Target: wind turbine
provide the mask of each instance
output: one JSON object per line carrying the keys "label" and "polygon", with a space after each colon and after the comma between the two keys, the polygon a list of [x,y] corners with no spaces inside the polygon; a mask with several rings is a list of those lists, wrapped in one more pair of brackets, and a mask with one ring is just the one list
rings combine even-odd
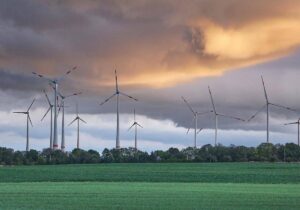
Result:
{"label": "wind turbine", "polygon": [[232,116],[221,114],[216,111],[216,109],[213,99],[212,93],[210,88],[208,85],[208,90],[210,95],[211,103],[212,103],[213,111],[215,118],[215,146],[217,145],[218,129],[218,118],[219,116],[227,118],[229,118],[241,121],[246,121],[242,119],[234,116]]}
{"label": "wind turbine", "polygon": [[77,122],[77,149],[79,149],[79,142],[80,144],[79,139],[79,124],[80,126],[79,121],[81,121],[84,123],[88,123],[87,122],[83,120],[83,119],[79,117],[78,112],[78,104],[76,104],[76,116],[74,120],[67,126],[69,126],[75,122],[76,120]]}
{"label": "wind turbine", "polygon": [[291,111],[296,111],[292,109],[291,108],[276,104],[270,102],[269,100],[265,86],[265,85],[262,75],[261,77],[262,83],[264,91],[265,98],[266,100],[266,104],[260,109],[252,116],[248,119],[248,122],[252,120],[254,118],[262,111],[266,108],[267,117],[266,118],[267,122],[266,131],[267,139],[267,143],[269,143],[269,114],[270,116],[269,111],[269,107],[270,105],[273,106],[277,107]]}
{"label": "wind turbine", "polygon": [[137,150],[137,128],[138,126],[142,128],[144,128],[136,121],[135,108],[134,111],[134,123],[132,125],[128,130],[129,131],[133,126],[135,130],[135,150]]}
{"label": "wind turbine", "polygon": [[49,108],[48,109],[41,120],[42,122],[43,120],[49,112],[50,110],[50,116],[51,114],[50,119],[50,148],[52,151],[53,147],[53,106],[55,105],[51,104],[51,103],[47,94],[45,90],[43,90],[45,96],[49,105]]}
{"label": "wind turbine", "polygon": [[122,95],[128,97],[128,98],[133,100],[138,101],[137,99],[124,93],[119,91],[117,75],[116,69],[115,72],[115,76],[116,88],[115,93],[108,98],[99,105],[101,106],[107,102],[115,96],[117,97],[116,109],[117,119],[116,137],[116,149],[120,149],[119,131],[119,95]]}
{"label": "wind turbine", "polygon": [[[202,113],[194,111],[186,99],[183,96],[181,97],[182,99],[185,103],[191,112],[192,112],[194,120],[194,148],[198,147],[197,146],[197,135],[198,117],[201,115],[206,114],[211,112],[213,111],[209,111],[203,112]],[[188,134],[189,130],[189,128],[187,132]]]}
{"label": "wind turbine", "polygon": [[298,140],[297,138],[298,142],[297,141],[299,147],[300,145],[300,118],[295,122],[283,124],[286,125],[291,125],[296,124],[298,129],[297,133],[298,135]]}
{"label": "wind turbine", "polygon": [[49,78],[41,74],[35,73],[37,72],[32,72],[32,74],[33,74],[48,81],[49,82],[54,86],[54,134],[53,145],[53,149],[58,149],[58,141],[57,124],[57,100],[58,86],[61,81],[68,75],[75,70],[76,70],[77,67],[76,66],[69,70],[63,75],[59,77],[55,78]]}
{"label": "wind turbine", "polygon": [[70,97],[75,96],[82,94],[81,92],[75,93],[68,95],[62,95],[59,91],[58,93],[61,98],[61,104],[59,108],[59,109],[58,113],[59,112],[61,108],[62,110],[62,128],[61,133],[62,131],[61,138],[61,150],[64,151],[65,147],[65,135],[64,130],[65,126],[64,121],[64,113],[65,107],[64,103],[65,99]]}
{"label": "wind turbine", "polygon": [[26,152],[30,151],[29,150],[29,124],[30,122],[31,126],[33,126],[30,116],[29,112],[32,106],[35,101],[35,100],[34,98],[28,109],[26,110],[28,111],[22,112],[14,112],[12,113],[22,114],[26,114],[27,118],[27,126],[26,141]]}
{"label": "wind turbine", "polygon": [[[204,128],[202,128],[198,129],[198,131],[196,133],[197,136],[203,129]],[[187,135],[189,133],[190,129],[189,127],[186,133]],[[193,147],[196,148],[196,146]]]}

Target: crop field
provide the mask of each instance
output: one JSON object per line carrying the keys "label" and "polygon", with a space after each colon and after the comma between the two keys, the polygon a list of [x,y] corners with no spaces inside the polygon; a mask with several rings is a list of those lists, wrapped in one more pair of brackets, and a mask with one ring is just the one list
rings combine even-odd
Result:
{"label": "crop field", "polygon": [[300,209],[300,164],[266,163],[184,163],[163,164],[113,164],[79,165],[33,166],[0,167],[0,209]]}

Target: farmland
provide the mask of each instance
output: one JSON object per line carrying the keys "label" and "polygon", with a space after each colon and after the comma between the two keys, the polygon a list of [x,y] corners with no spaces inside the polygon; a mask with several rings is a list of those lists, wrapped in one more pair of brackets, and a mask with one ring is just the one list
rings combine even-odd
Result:
{"label": "farmland", "polygon": [[24,166],[20,166],[4,167],[0,168],[0,182],[33,182],[50,181],[54,182],[75,181],[90,181],[113,182],[191,182],[214,183],[258,183],[265,184],[272,183],[276,184],[287,183],[300,183],[300,164],[294,163],[287,164],[281,163],[166,163],[158,164],[154,163],[142,164],[137,163],[131,164],[89,164],[67,165]]}
{"label": "farmland", "polygon": [[77,165],[33,166],[0,167],[0,209],[132,209],[271,209],[298,209],[300,205],[300,164],[266,163],[205,163],[201,164],[193,163],[176,163],[172,164],[111,164]]}

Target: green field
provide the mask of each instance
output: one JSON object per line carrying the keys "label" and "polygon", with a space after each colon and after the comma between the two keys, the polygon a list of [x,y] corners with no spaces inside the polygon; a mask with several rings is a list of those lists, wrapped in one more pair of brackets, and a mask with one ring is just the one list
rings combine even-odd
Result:
{"label": "green field", "polygon": [[30,166],[0,167],[0,209],[300,209],[300,164],[264,163],[179,163],[173,164],[113,164],[79,165],[39,166]]}

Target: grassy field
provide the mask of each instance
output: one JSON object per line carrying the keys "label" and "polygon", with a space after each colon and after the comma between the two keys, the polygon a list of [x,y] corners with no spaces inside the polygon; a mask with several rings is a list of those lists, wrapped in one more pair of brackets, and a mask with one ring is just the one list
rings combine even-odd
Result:
{"label": "grassy field", "polygon": [[125,182],[118,183],[98,182],[71,182],[53,183],[42,182],[38,183],[17,183],[0,184],[0,209],[89,209],[299,209],[300,203],[300,190],[299,186],[290,184],[273,184],[269,185],[263,184],[240,184],[186,183],[157,183],[133,182],[129,183]]}
{"label": "grassy field", "polygon": [[195,164],[116,164],[41,166],[0,167],[0,209],[132,209],[286,209],[300,209],[300,164],[241,163]]}
{"label": "grassy field", "polygon": [[189,182],[216,183],[300,183],[300,164],[266,163],[189,163],[137,164],[127,164],[118,164],[64,165],[42,166],[28,166],[6,167],[0,168],[0,182],[32,182],[49,181],[53,182],[74,181],[87,181],[116,182]]}

